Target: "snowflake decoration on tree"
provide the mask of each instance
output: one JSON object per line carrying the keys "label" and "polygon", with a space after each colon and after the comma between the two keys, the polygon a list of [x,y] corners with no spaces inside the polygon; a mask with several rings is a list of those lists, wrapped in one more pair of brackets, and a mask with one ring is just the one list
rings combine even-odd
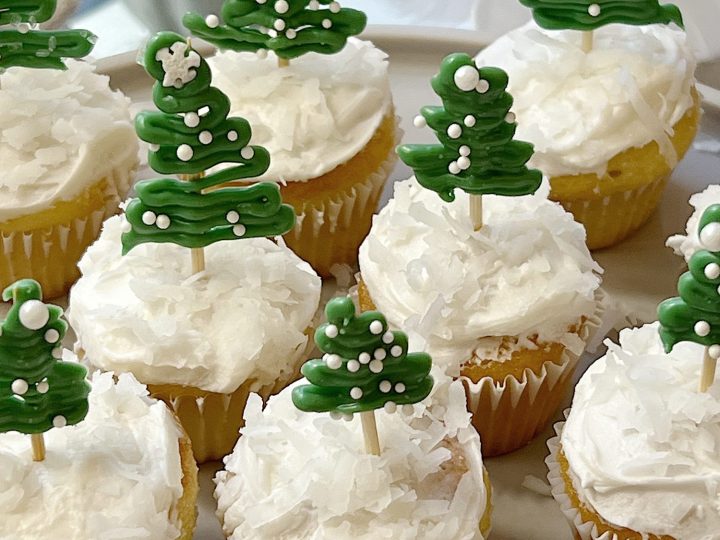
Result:
{"label": "snowflake decoration on tree", "polygon": [[165,75],[163,82],[163,86],[168,87],[182,88],[185,84],[192,82],[197,76],[197,69],[200,65],[201,61],[200,55],[189,47],[188,45],[181,42],[176,42],[170,47],[159,50],[156,55],[156,60],[161,62]]}

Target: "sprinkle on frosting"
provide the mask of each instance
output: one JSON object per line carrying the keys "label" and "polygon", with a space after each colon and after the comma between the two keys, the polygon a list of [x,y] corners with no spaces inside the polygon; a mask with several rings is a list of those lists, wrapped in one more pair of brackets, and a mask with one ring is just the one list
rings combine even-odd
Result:
{"label": "sprinkle on frosting", "polygon": [[681,343],[669,354],[665,354],[658,333],[657,322],[640,328],[622,330],[619,346],[608,341],[609,353],[591,367],[577,386],[572,408],[561,437],[562,447],[576,479],[576,489],[604,519],[616,525],[639,531],[686,540],[709,539],[708,532],[720,530],[720,404],[720,389],[717,385],[705,394],[698,393],[697,388],[703,355],[703,347],[693,343]]}
{"label": "sprinkle on frosting", "polygon": [[676,254],[682,256],[688,261],[694,253],[703,248],[700,243],[698,232],[698,227],[701,217],[707,208],[714,204],[720,204],[720,185],[709,185],[703,192],[692,195],[689,201],[691,206],[695,209],[686,226],[686,235],[679,234],[670,237],[667,241],[667,246],[673,249]]}

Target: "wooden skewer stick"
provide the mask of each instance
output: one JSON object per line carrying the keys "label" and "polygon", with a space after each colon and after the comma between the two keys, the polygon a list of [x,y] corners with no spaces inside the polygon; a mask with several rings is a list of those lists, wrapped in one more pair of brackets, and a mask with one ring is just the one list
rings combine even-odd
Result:
{"label": "wooden skewer stick", "polygon": [[476,232],[482,229],[483,225],[483,210],[482,195],[470,195],[470,213],[474,228]]}
{"label": "wooden skewer stick", "polygon": [[593,31],[584,31],[582,38],[582,48],[585,53],[589,53],[593,49],[594,41],[594,35]]}
{"label": "wooden skewer stick", "polygon": [[709,353],[709,348],[706,347],[704,357],[703,368],[700,385],[700,392],[703,393],[707,392],[709,388],[713,385],[715,379],[718,360],[711,357]]}
{"label": "wooden skewer stick", "polygon": [[33,456],[33,461],[37,462],[41,462],[45,460],[46,454],[46,449],[43,434],[31,434],[31,440]]}
{"label": "wooden skewer stick", "polygon": [[376,420],[374,411],[369,411],[360,413],[363,431],[366,452],[373,455],[380,456],[381,454],[380,444],[378,434]]}
{"label": "wooden skewer stick", "polygon": [[278,67],[283,68],[289,67],[290,63],[290,62],[288,59],[282,58],[278,56]]}
{"label": "wooden skewer stick", "polygon": [[[193,275],[204,271],[206,267],[205,262],[205,257],[204,248],[192,248],[191,251],[192,269]],[[186,181],[193,181],[204,178],[205,174],[203,173],[193,175],[180,175],[181,180]]]}

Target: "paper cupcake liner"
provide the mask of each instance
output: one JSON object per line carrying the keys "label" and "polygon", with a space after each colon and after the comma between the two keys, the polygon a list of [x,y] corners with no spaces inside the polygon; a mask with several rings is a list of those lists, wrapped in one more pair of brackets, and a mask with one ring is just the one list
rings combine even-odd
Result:
{"label": "paper cupcake liner", "polygon": [[197,521],[197,501],[199,492],[198,471],[197,465],[193,456],[191,442],[186,433],[183,432],[183,436],[179,441],[179,447],[183,476],[182,480],[183,492],[174,509],[173,513],[177,520],[180,526],[181,533],[177,540],[192,540],[194,535]]}
{"label": "paper cupcake liner", "polygon": [[[393,150],[372,175],[358,179],[344,189],[322,200],[308,201],[297,201],[290,199],[285,200],[294,206],[298,217],[296,227],[284,236],[286,243],[296,254],[309,263],[323,277],[331,277],[331,268],[335,265],[356,265],[359,247],[369,232],[374,214],[376,210],[385,185],[397,161],[397,155]],[[394,140],[400,140],[397,133]]]}
{"label": "paper cupcake liner", "polygon": [[[468,410],[473,414],[472,421],[481,438],[484,457],[490,457],[509,453],[526,445],[545,428],[555,415],[571,386],[574,373],[584,349],[576,353],[565,350],[560,363],[545,361],[538,375],[530,369],[524,369],[522,381],[509,374],[501,384],[490,377],[485,377],[476,383],[466,377],[461,378],[465,387],[468,401]],[[596,294],[596,309],[594,314],[587,319],[580,332],[580,337],[586,347],[600,327],[604,311],[604,294],[600,289]]]}
{"label": "paper cupcake liner", "polygon": [[102,204],[88,215],[40,229],[12,232],[0,232],[3,256],[0,262],[0,290],[20,279],[31,278],[39,282],[42,286],[45,298],[49,299],[64,295],[79,277],[78,262],[86,250],[99,236],[103,222],[108,218],[117,213],[120,204],[130,190],[135,174],[136,167],[129,168],[125,166],[116,168],[108,175],[98,180],[94,185],[106,184]]}
{"label": "paper cupcake liner", "polygon": [[611,194],[604,197],[588,199],[566,200],[551,197],[562,205],[566,211],[572,213],[576,221],[584,225],[587,232],[587,244],[590,249],[598,249],[607,247],[617,244],[632,234],[648,221],[659,204],[670,175],[668,174],[636,188]]}

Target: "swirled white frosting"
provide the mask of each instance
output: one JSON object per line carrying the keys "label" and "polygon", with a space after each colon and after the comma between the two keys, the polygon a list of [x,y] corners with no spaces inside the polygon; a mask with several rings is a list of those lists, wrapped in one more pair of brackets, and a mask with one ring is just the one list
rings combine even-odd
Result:
{"label": "swirled white frosting", "polygon": [[682,256],[688,261],[694,253],[704,248],[700,244],[698,234],[698,225],[703,214],[708,207],[715,204],[720,204],[720,185],[709,185],[703,192],[692,195],[689,201],[694,210],[686,225],[686,235],[679,234],[669,237],[666,243],[668,247],[672,248],[677,255]]}
{"label": "swirled white frosting", "polygon": [[144,384],[178,384],[218,393],[231,393],[250,378],[257,388],[275,381],[279,374],[292,370],[304,351],[309,338],[304,333],[310,325],[319,304],[321,281],[310,266],[287,248],[264,238],[215,243],[206,248],[206,271],[192,276],[189,250],[172,244],[143,244],[121,257],[120,235],[124,217],[113,217],[106,222],[99,239],[87,252],[79,264],[82,276],[71,291],[68,318],[78,337],[78,345],[86,354],[92,365],[107,371],[131,372]]}
{"label": "swirled white frosting", "polygon": [[147,390],[130,375],[120,375],[116,384],[111,373],[93,375],[87,418],[77,425],[53,430],[45,434],[46,459],[38,464],[33,462],[29,436],[13,432],[0,434],[0,537],[15,540],[106,540],[126,538],[162,540],[176,540],[180,533],[175,507],[183,492],[179,440],[183,433],[164,403],[148,398]]}
{"label": "swirled white frosting", "polygon": [[366,146],[392,107],[392,98],[389,84],[387,55],[369,42],[350,38],[342,51],[333,55],[308,54],[291,61],[289,68],[279,68],[274,54],[262,59],[253,53],[221,52],[208,60],[213,72],[213,83],[230,97],[232,104],[232,114],[247,118],[253,129],[252,143],[266,147],[272,156],[270,170],[260,179],[283,182],[304,181],[321,176],[350,160]]}
{"label": "swirled white frosting", "polygon": [[225,458],[225,470],[217,474],[218,515],[230,540],[294,538],[374,540],[380,538],[399,540],[482,540],[479,526],[487,506],[487,491],[484,484],[480,441],[470,422],[463,388],[459,381],[451,385],[446,378],[434,391],[434,396],[415,407],[411,418],[402,413],[388,414],[381,409],[376,414],[383,455],[376,457],[364,452],[360,417],[351,421],[333,420],[326,414],[305,413],[296,409],[291,400],[291,387],[271,399],[263,412],[260,397],[252,394],[245,412],[246,425],[232,454]]}
{"label": "swirled white frosting", "polygon": [[415,179],[396,183],[394,197],[374,219],[371,231],[361,247],[359,258],[362,278],[376,306],[393,325],[415,332],[427,339],[427,349],[435,361],[457,370],[462,362],[470,359],[475,350],[497,346],[501,336],[518,336],[522,346],[533,347],[525,338],[537,335],[542,342],[562,342],[572,350],[584,347],[577,335],[568,333],[569,328],[596,310],[595,291],[599,286],[601,269],[593,260],[585,244],[585,231],[561,206],[547,199],[547,185],[535,195],[520,197],[483,196],[484,226],[479,232],[474,232],[469,210],[469,195],[456,189],[456,201],[448,204],[432,191],[421,188]]}
{"label": "swirled white frosting", "polygon": [[631,26],[627,25],[609,25],[594,31],[594,49],[587,55],[581,48],[581,32],[545,30],[531,22],[498,39],[477,56],[477,65],[502,67],[509,73],[509,91],[515,99],[513,108],[518,120],[517,138],[534,144],[536,152],[530,163],[548,176],[571,175],[586,173],[605,174],[609,159],[629,148],[643,146],[655,140],[668,161],[674,166],[677,157],[669,138],[673,127],[693,105],[692,92],[696,62],[684,31],[668,25]]}
{"label": "swirled white frosting", "polygon": [[671,354],[665,354],[658,334],[658,323],[621,331],[619,346],[610,342],[608,354],[592,366],[578,384],[570,414],[561,436],[562,448],[568,460],[580,494],[608,522],[640,532],[671,536],[679,540],[717,540],[720,536],[720,384],[715,384],[706,395],[699,393],[698,388],[703,361],[703,347],[692,343],[680,343]]}
{"label": "swirled white frosting", "polygon": [[3,169],[0,178],[0,222],[44,210],[61,201],[71,200],[118,167],[132,168],[137,161],[138,144],[133,127],[129,110],[129,100],[119,92],[110,90],[107,77],[95,73],[93,64],[81,61],[67,60],[67,71],[44,69],[10,68],[0,76],[0,161]]}

